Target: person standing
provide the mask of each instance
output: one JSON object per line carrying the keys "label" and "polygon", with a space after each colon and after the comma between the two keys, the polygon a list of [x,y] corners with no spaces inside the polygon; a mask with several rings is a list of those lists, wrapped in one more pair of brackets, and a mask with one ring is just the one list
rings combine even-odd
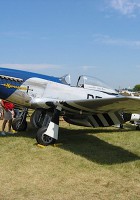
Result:
{"label": "person standing", "polygon": [[5,100],[1,100],[1,104],[3,108],[3,119],[2,130],[1,135],[6,135],[5,130],[6,125],[8,122],[8,132],[12,131],[11,130],[12,122],[12,120],[14,116],[14,104]]}
{"label": "person standing", "polygon": [[0,120],[3,120],[3,108],[1,104],[1,98],[0,100]]}

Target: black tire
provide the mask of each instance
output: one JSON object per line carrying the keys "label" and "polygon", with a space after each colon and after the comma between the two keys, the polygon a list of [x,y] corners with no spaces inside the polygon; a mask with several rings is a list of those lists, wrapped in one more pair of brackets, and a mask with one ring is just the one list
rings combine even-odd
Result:
{"label": "black tire", "polygon": [[140,127],[138,126],[136,126],[136,130],[140,130]]}
{"label": "black tire", "polygon": [[42,145],[47,146],[51,144],[54,144],[56,140],[53,138],[45,134],[44,134],[47,129],[47,127],[43,126],[45,127],[40,128],[37,133],[36,138],[37,142]]}
{"label": "black tire", "polygon": [[120,129],[123,129],[123,124],[120,124]]}
{"label": "black tire", "polygon": [[21,118],[17,118],[13,120],[12,124],[12,128],[16,131],[25,131],[27,128],[27,122],[25,119],[23,122]]}
{"label": "black tire", "polygon": [[45,113],[43,109],[39,109],[35,110],[31,116],[30,121],[32,125],[36,128],[41,128],[42,126],[43,121],[45,116]]}

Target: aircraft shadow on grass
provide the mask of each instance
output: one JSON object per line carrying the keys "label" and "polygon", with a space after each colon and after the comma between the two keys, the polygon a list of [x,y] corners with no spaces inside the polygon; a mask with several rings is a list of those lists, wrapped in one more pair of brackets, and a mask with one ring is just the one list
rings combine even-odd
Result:
{"label": "aircraft shadow on grass", "polygon": [[[60,137],[59,142],[61,142],[64,144],[61,146],[59,146],[63,149],[69,151],[77,155],[79,155],[86,158],[86,159],[90,160],[99,164],[108,164],[106,165],[118,164],[139,160],[140,160],[139,156],[129,151],[122,148],[123,147],[116,146],[100,139],[95,135],[102,132],[110,133],[113,131],[112,130],[102,130],[98,129],[94,130],[93,129],[73,130],[65,129],[61,128],[60,131]],[[121,135],[121,131],[116,129],[119,135],[120,133]],[[114,131],[115,130],[114,128],[113,133]]]}
{"label": "aircraft shadow on grass", "polygon": [[[57,147],[60,148],[85,158],[93,162],[103,165],[105,164],[108,165],[118,164],[140,160],[139,156],[129,151],[122,148],[123,147],[116,146],[98,138],[96,135],[103,132],[103,133],[107,133],[118,132],[118,134],[121,134],[121,130],[117,129],[110,130],[97,128],[93,130],[94,129],[79,129],[81,130],[73,129],[73,130],[65,128],[60,128],[59,133],[60,131],[59,137],[58,144],[61,143],[63,144]],[[28,132],[19,132],[15,134],[14,133],[14,137],[28,137],[34,139],[36,131],[33,129],[29,129]],[[123,128],[123,132],[127,132],[130,130],[124,130]],[[13,137],[13,135],[9,135],[9,137]]]}

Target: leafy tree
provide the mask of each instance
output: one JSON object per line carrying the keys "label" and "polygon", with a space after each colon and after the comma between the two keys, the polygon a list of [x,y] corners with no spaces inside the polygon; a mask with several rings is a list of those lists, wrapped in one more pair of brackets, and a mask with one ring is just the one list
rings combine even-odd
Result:
{"label": "leafy tree", "polygon": [[140,84],[138,84],[134,86],[133,91],[136,92],[140,91]]}

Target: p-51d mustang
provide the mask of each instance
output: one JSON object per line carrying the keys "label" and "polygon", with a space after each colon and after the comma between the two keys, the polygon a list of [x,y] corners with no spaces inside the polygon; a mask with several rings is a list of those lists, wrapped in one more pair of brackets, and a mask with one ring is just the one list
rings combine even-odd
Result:
{"label": "p-51d mustang", "polygon": [[117,124],[123,124],[124,121],[122,113],[140,113],[140,98],[134,97],[124,97],[119,94],[114,90],[101,83],[99,80],[90,77],[84,76],[80,76],[77,83],[76,87],[70,86],[69,76],[64,76],[60,78],[35,73],[12,69],[0,68],[0,98],[5,99],[25,108],[23,113],[17,118],[13,122],[13,129],[20,131],[26,130],[27,126],[26,118],[27,114],[28,108],[34,109],[35,110],[31,117],[31,122],[38,130],[36,136],[37,142],[44,145],[48,145],[55,142],[58,138],[59,121],[59,117],[63,116],[64,120],[69,123],[89,127],[104,127],[111,126]]}

